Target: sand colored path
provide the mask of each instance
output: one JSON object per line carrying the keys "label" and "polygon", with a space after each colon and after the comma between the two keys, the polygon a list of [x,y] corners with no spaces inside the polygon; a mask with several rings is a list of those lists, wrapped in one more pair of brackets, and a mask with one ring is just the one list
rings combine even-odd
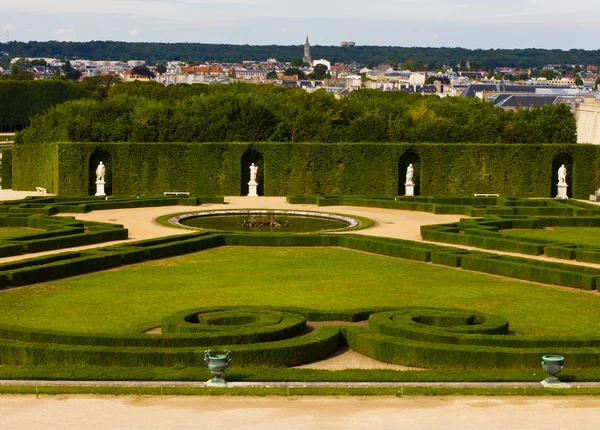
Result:
{"label": "sand colored path", "polygon": [[[162,226],[155,222],[155,218],[172,213],[231,209],[268,209],[301,210],[336,213],[366,217],[374,221],[375,225],[367,229],[354,232],[356,234],[404,239],[415,241],[423,241],[420,234],[420,226],[427,225],[457,222],[466,215],[439,215],[423,212],[403,211],[392,209],[353,207],[346,206],[320,207],[313,205],[292,205],[287,203],[284,197],[261,197],[253,198],[232,196],[225,198],[225,204],[206,204],[199,206],[176,206],[96,211],[84,214],[60,214],[64,216],[74,216],[78,219],[123,224],[129,231],[129,240],[71,248],[69,250],[81,250],[121,243],[179,234],[186,234],[187,230]],[[535,256],[492,250],[488,252],[574,265],[600,268],[600,264],[589,263],[548,258],[544,255]],[[41,195],[31,192],[17,192],[10,190],[0,190],[0,201],[18,199],[30,195]],[[62,252],[65,250],[55,250],[39,253],[0,258],[0,263]],[[453,244],[448,246],[465,249],[478,249],[471,247]]]}
{"label": "sand colored path", "polygon": [[83,428],[88,429],[134,429],[207,428],[252,429],[362,429],[366,428],[389,429],[442,429],[449,430],[512,429],[596,429],[600,414],[600,399],[583,397],[569,398],[526,398],[434,397],[392,398],[388,397],[368,398],[332,398],[322,397],[312,398],[182,397],[145,397],[39,396],[1,396],[0,401],[0,415],[3,428],[18,429],[40,428],[49,429]]}

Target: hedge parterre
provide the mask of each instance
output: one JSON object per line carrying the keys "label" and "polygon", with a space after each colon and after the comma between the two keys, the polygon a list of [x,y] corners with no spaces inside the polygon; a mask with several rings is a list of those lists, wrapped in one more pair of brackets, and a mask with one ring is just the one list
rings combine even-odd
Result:
{"label": "hedge parterre", "polygon": [[[236,366],[285,367],[310,363],[331,355],[339,346],[347,343],[354,350],[384,362],[429,368],[474,369],[504,368],[525,369],[538,368],[541,355],[560,351],[573,369],[600,367],[600,338],[580,339],[553,337],[529,337],[509,336],[509,322],[502,317],[468,310],[415,307],[395,309],[358,309],[342,311],[322,311],[297,308],[218,307],[183,311],[163,320],[165,333],[160,336],[149,334],[125,335],[91,334],[29,329],[0,325],[0,363],[6,365],[76,365],[137,367],[146,366],[200,366],[205,348],[232,350]],[[311,332],[304,331],[307,318],[324,321],[340,320],[357,321],[368,319],[368,327],[326,325]]]}
{"label": "hedge parterre", "polygon": [[[600,227],[600,215],[587,215],[588,209],[584,209],[586,215],[581,216],[487,216],[476,219],[464,219],[457,223],[422,226],[421,233],[424,240],[453,244],[465,245],[480,248],[505,251],[531,255],[545,255],[549,257],[570,260],[575,259],[580,261],[600,264],[600,247],[564,241],[518,235],[504,230],[520,229],[539,230],[550,227],[565,227],[596,228]],[[581,206],[581,202],[572,202]]]}
{"label": "hedge parterre", "polygon": [[[27,232],[0,240],[0,257],[4,257],[28,253],[34,253],[51,250],[81,246],[118,240],[125,240],[128,236],[128,230],[121,225],[88,221],[82,222],[70,217],[50,217],[42,215],[31,215],[7,212],[2,213],[3,206],[0,206],[0,227],[26,227],[41,230],[37,232]],[[15,208],[21,208],[18,204]]]}

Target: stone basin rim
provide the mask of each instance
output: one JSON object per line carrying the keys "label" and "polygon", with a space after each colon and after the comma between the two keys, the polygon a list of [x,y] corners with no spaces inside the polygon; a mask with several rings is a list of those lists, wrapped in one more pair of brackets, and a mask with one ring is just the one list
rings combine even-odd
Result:
{"label": "stone basin rim", "polygon": [[344,215],[333,214],[325,212],[316,212],[296,210],[259,209],[231,209],[229,210],[220,210],[192,212],[174,216],[168,219],[168,222],[177,226],[185,228],[200,229],[181,224],[182,220],[193,218],[199,218],[234,215],[289,215],[303,217],[317,218],[335,220],[345,222],[349,225],[342,228],[325,230],[330,232],[343,231],[360,226],[362,222],[352,217]]}
{"label": "stone basin rim", "polygon": [[563,361],[564,359],[564,357],[560,355],[556,354],[550,354],[542,356],[544,357],[541,358],[546,361],[557,361],[555,362]]}

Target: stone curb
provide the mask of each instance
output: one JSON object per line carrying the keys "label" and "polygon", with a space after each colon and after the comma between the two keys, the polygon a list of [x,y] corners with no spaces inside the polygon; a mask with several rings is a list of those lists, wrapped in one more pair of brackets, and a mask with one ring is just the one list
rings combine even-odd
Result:
{"label": "stone curb", "polygon": [[[227,388],[353,388],[394,388],[411,387],[434,388],[463,388],[467,389],[488,388],[544,388],[541,382],[229,382]],[[207,387],[207,383],[198,381],[61,381],[39,380],[0,380],[0,387],[20,386],[25,387],[134,387],[178,387],[201,388]],[[578,382],[580,383],[562,384],[557,388],[600,388],[600,382]]]}

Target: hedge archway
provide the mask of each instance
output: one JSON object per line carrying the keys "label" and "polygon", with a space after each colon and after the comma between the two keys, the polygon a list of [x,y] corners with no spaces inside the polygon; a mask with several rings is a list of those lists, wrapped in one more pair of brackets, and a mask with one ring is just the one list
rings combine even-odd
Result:
{"label": "hedge archway", "polygon": [[415,186],[414,191],[414,195],[421,195],[420,185],[421,161],[419,155],[412,151],[407,151],[400,157],[398,165],[398,195],[402,196],[406,194],[406,189],[405,184],[407,169],[410,164],[412,164],[414,169],[413,180]]}
{"label": "hedge archway", "polygon": [[102,150],[96,150],[90,157],[88,170],[89,174],[88,185],[89,183],[88,192],[89,195],[95,195],[96,191],[96,170],[101,160],[106,165],[105,183],[105,191],[106,195],[112,195],[112,156],[108,151]]}
{"label": "hedge archway", "polygon": [[557,186],[558,182],[558,169],[564,164],[567,170],[567,176],[566,181],[569,186],[567,190],[567,195],[569,198],[573,198],[574,176],[574,169],[575,167],[572,155],[567,153],[558,153],[554,158],[552,164],[552,170],[551,197],[554,198],[557,196],[558,190]]}
{"label": "hedge archway", "polygon": [[250,181],[250,167],[253,162],[258,167],[257,178],[258,185],[257,190],[257,195],[264,195],[264,168],[265,164],[263,155],[251,147],[242,155],[241,162],[241,196],[247,196],[249,192],[248,182]]}

